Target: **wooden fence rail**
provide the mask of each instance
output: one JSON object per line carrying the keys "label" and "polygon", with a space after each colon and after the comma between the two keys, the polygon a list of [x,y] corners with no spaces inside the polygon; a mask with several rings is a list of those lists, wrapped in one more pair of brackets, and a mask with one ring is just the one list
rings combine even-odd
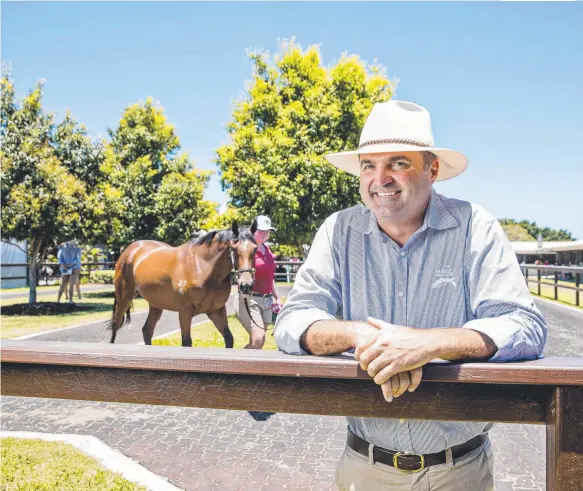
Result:
{"label": "wooden fence rail", "polygon": [[545,424],[547,428],[547,491],[583,491],[583,358],[551,358],[519,363],[475,363],[463,364],[435,363],[424,367],[423,382],[417,390],[389,403],[383,399],[380,389],[349,355],[326,357],[306,356],[300,357],[269,351],[208,349],[59,342],[3,341],[1,349],[2,369],[1,393],[5,395],[193,407],[349,416]]}
{"label": "wooden fence rail", "polygon": [[[537,284],[538,288],[537,294],[541,297],[541,285],[546,285],[554,287],[554,299],[558,301],[558,289],[575,290],[575,305],[581,306],[580,299],[580,294],[583,290],[580,286],[583,273],[583,267],[571,266],[532,265],[530,264],[521,264],[520,266],[525,278],[526,284],[532,283]],[[575,286],[559,284],[559,274],[569,274],[574,280]],[[530,270],[535,270],[538,278],[535,280],[530,279],[529,274]],[[554,282],[545,281],[541,276],[548,276],[550,272],[553,276]]]}
{"label": "wooden fence rail", "polygon": [[[276,281],[283,281],[294,282],[298,268],[303,264],[303,261],[298,262],[288,261],[276,261],[276,266],[279,270],[275,276]],[[116,262],[108,261],[102,262],[82,262],[81,275],[84,276],[90,276],[93,267],[103,267],[103,269],[113,270],[115,268]],[[22,276],[13,276],[7,277],[4,279],[13,280],[26,279],[28,283],[29,263],[13,263],[11,264],[3,264],[2,267],[7,268],[22,267],[26,268],[26,273]],[[51,277],[56,277],[60,276],[59,267],[59,263],[39,263],[38,265],[39,273],[42,267],[48,267],[52,269],[53,273]],[[289,265],[289,271],[282,272],[280,268],[284,268]],[[41,280],[40,273],[39,275],[39,283]]]}

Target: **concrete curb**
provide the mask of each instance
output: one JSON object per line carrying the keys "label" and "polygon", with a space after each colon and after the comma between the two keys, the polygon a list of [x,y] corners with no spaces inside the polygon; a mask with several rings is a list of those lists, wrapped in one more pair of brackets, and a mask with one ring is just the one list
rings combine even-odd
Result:
{"label": "concrete curb", "polygon": [[53,434],[36,432],[18,431],[0,431],[0,438],[6,438],[11,437],[25,439],[38,439],[46,441],[58,441],[71,444],[86,454],[95,458],[105,467],[109,470],[121,474],[125,479],[144,486],[153,491],[181,491],[181,489],[167,482],[166,479],[153,473],[133,460],[127,457],[117,450],[110,447],[94,436],[86,435],[64,434]]}
{"label": "concrete curb", "polygon": [[583,309],[578,308],[576,307],[572,307],[556,301],[535,295],[532,296],[537,300],[540,300],[547,303],[570,310],[570,311],[578,313],[582,315],[583,315]]}

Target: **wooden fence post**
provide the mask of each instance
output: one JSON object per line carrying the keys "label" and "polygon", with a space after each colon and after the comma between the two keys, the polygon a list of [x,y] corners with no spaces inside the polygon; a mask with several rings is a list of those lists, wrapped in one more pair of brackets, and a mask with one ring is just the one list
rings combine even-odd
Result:
{"label": "wooden fence post", "polygon": [[[575,301],[575,305],[580,306],[580,294],[579,290],[576,290],[575,293],[576,297]],[[581,275],[580,273],[576,273],[576,288],[579,288],[580,286]]]}
{"label": "wooden fence post", "polygon": [[583,387],[573,387],[559,386],[553,390],[547,409],[546,446],[547,467],[546,488],[550,491],[583,491],[583,415],[580,408],[583,403]]}

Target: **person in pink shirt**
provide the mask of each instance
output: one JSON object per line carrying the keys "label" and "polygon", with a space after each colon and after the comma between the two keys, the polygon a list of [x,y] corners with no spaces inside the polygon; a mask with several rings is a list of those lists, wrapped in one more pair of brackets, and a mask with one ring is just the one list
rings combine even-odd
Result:
{"label": "person in pink shirt", "polygon": [[249,342],[244,348],[249,349],[261,349],[265,342],[266,329],[271,322],[274,304],[280,304],[275,282],[275,272],[276,268],[275,257],[266,243],[270,236],[270,231],[277,231],[271,225],[271,221],[269,217],[261,215],[255,218],[251,228],[254,232],[254,238],[258,246],[255,255],[255,281],[250,295],[239,294],[235,300],[235,311],[241,323],[249,334]]}

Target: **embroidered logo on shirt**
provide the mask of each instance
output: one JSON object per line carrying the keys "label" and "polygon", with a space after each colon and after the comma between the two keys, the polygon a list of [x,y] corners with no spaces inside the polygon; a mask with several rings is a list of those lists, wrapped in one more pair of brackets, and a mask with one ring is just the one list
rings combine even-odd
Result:
{"label": "embroidered logo on shirt", "polygon": [[432,288],[433,289],[440,287],[442,285],[449,284],[454,287],[458,287],[453,277],[453,271],[450,266],[446,266],[443,268],[435,270],[435,275],[438,279],[433,283]]}

